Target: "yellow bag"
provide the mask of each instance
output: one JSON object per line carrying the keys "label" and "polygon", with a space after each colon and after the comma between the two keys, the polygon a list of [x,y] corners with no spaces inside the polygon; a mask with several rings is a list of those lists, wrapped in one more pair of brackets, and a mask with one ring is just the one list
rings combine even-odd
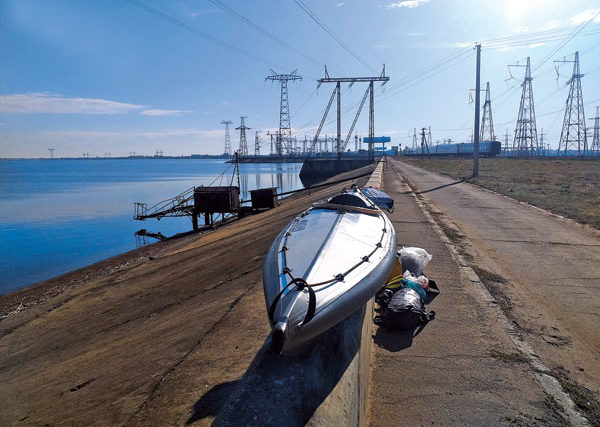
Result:
{"label": "yellow bag", "polygon": [[386,281],[386,283],[388,283],[392,281],[399,276],[401,276],[403,273],[402,269],[402,265],[399,258],[397,258],[392,271],[391,272]]}

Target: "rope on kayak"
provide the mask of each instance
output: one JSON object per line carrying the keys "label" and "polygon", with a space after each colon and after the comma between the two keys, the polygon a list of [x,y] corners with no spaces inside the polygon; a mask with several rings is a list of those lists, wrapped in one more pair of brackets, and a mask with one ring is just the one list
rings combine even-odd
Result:
{"label": "rope on kayak", "polygon": [[290,231],[298,223],[300,219],[308,214],[312,208],[303,213],[294,220],[293,224],[289,227],[284,236],[284,240],[280,252],[282,254],[283,266],[281,275],[287,275],[292,280],[276,295],[269,308],[268,313],[271,323],[273,323],[276,306],[286,291],[294,284],[296,290],[300,291],[307,289],[309,296],[309,302],[307,312],[301,325],[307,324],[315,316],[316,306],[316,295],[312,287],[321,286],[343,281],[345,277],[361,265],[369,261],[376,251],[382,248],[383,239],[388,231],[385,220],[381,211],[378,215],[383,223],[382,233],[379,240],[375,245],[375,247],[369,254],[362,257],[360,261],[344,272],[336,275],[331,279],[316,283],[308,284],[304,278],[297,278],[293,276],[291,271],[287,265],[287,260],[286,253],[288,249],[287,244],[288,239],[291,235]]}

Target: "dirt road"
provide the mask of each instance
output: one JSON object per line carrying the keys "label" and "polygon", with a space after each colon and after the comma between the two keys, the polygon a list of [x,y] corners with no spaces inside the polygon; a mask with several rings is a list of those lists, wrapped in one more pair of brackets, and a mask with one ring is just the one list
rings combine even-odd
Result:
{"label": "dirt road", "polygon": [[392,164],[398,169],[475,270],[498,301],[506,314],[546,365],[553,369],[563,385],[572,395],[581,393],[583,400],[597,398],[589,405],[598,407],[598,395],[600,389],[600,232],[596,230],[469,184],[456,181],[395,160]]}
{"label": "dirt road", "polygon": [[[228,226],[203,235],[193,236],[184,242],[157,252],[143,261],[98,278],[86,281],[54,296],[2,320],[0,328],[0,425],[24,424],[29,425],[178,425],[189,424],[208,425],[220,409],[264,342],[270,330],[267,319],[262,287],[262,264],[270,244],[287,222],[313,202],[340,191],[348,182],[288,199],[283,205],[262,214],[245,218]],[[17,301],[23,296],[32,302],[34,289],[7,297],[5,301]]]}

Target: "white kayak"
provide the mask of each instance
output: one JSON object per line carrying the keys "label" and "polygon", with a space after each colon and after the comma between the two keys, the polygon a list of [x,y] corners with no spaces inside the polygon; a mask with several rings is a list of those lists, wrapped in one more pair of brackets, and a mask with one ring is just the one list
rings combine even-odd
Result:
{"label": "white kayak", "polygon": [[348,191],[329,199],[326,203],[316,204],[290,222],[273,242],[264,264],[264,289],[266,304],[272,328],[272,350],[278,352],[293,349],[331,328],[357,310],[372,297],[384,284],[396,261],[396,235],[392,224],[383,212],[354,186]]}

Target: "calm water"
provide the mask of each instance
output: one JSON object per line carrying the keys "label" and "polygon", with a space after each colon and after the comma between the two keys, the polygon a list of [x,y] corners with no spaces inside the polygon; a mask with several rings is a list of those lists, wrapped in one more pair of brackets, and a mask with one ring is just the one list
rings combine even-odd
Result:
{"label": "calm water", "polygon": [[[3,255],[0,261],[0,295],[127,251],[136,247],[135,231],[142,228],[168,236],[191,229],[190,218],[165,218],[160,221],[152,220],[141,222],[132,220],[134,202],[154,203],[174,196],[193,186],[208,185],[230,166],[221,160],[168,159],[8,160],[0,161],[0,247]],[[298,176],[302,164],[241,164],[240,169],[242,199],[249,199],[248,190],[267,187],[278,187],[280,192],[303,187]],[[229,185],[232,175],[232,167],[213,185]]]}

